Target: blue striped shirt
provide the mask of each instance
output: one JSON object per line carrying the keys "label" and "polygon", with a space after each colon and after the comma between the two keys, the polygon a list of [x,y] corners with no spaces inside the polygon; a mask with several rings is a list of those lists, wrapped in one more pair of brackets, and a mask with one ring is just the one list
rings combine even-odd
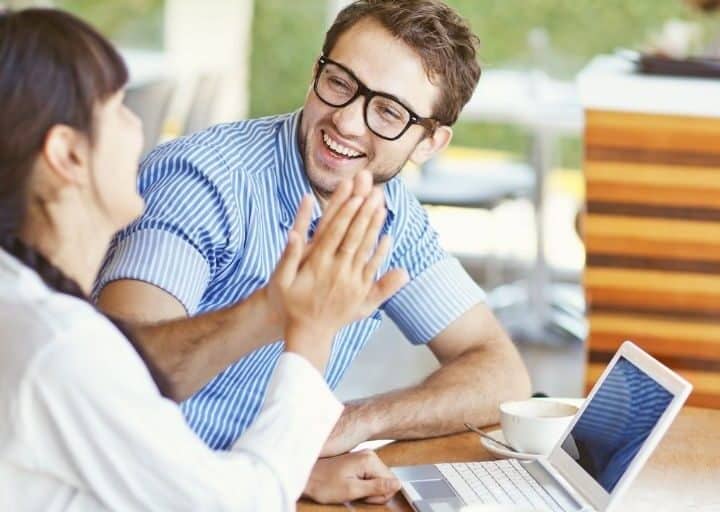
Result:
{"label": "blue striped shirt", "polygon": [[[284,248],[301,196],[311,193],[297,141],[300,113],[285,115],[220,125],[157,147],[143,162],[138,183],[146,204],[144,215],[114,238],[95,289],[96,293],[108,282],[119,279],[134,279],[154,284],[180,300],[190,316],[238,303],[266,284]],[[398,177],[387,183],[384,190],[388,214],[383,231],[393,236],[393,246],[380,272],[399,267],[408,270],[411,281],[381,307],[413,344],[425,344],[476,303],[485,299],[482,291],[455,260],[441,248],[425,212]],[[283,347],[280,342],[262,347],[228,367],[181,406],[189,424],[210,447],[225,449],[252,423],[262,405],[267,383]],[[325,377],[333,389],[382,319],[379,309],[367,318],[344,327],[335,338]],[[312,233],[322,212],[316,205],[311,226]]]}

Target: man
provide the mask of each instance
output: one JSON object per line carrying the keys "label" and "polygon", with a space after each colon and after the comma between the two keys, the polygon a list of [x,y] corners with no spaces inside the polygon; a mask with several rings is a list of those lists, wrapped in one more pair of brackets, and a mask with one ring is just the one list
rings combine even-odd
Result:
{"label": "man", "polygon": [[[424,211],[396,176],[408,159],[421,164],[448,145],[458,113],[471,96],[481,72],[476,60],[476,38],[456,12],[436,0],[360,0],[343,9],[329,30],[302,111],[291,114],[218,126],[158,147],[144,162],[139,186],[148,206],[144,217],[119,235],[111,249],[98,286],[100,306],[110,313],[133,321],[157,321],[209,312],[244,299],[259,304],[248,328],[235,318],[236,338],[208,336],[192,344],[174,343],[162,326],[145,341],[177,385],[175,398],[189,398],[181,405],[189,424],[212,448],[225,449],[250,425],[262,403],[268,378],[279,354],[280,344],[261,345],[280,336],[273,328],[272,312],[262,306],[263,287],[283,248],[293,213],[304,192],[314,192],[319,201],[310,231],[322,228],[322,209],[337,186],[365,168],[371,171],[377,188],[382,190],[387,212],[383,232],[393,237],[393,246],[381,272],[406,270],[411,281],[380,308],[397,324],[413,344],[426,344],[443,366],[417,386],[349,403],[324,450],[324,455],[339,454],[368,439],[388,438],[401,439],[435,436],[463,430],[463,421],[486,425],[498,421],[497,405],[500,401],[528,396],[530,383],[518,353],[485,304],[484,295],[459,264],[442,249]],[[339,331],[325,375],[334,387],[380,322],[380,310],[367,310],[367,316]]]}

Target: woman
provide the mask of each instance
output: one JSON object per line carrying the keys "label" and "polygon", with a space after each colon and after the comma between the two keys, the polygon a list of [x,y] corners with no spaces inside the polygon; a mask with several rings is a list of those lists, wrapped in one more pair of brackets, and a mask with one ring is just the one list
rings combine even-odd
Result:
{"label": "woman", "polygon": [[[162,377],[150,364],[146,367],[139,349],[118,324],[100,314],[85,300],[112,234],[141,214],[143,202],[136,189],[137,163],[142,144],[138,119],[122,105],[127,71],[116,51],[90,27],[65,12],[38,9],[0,15],[0,419],[0,510],[293,510],[313,465],[342,408],[323,381],[322,375],[335,331],[353,319],[372,288],[377,269],[389,246],[386,238],[372,251],[385,215],[377,192],[371,192],[370,176],[365,173],[339,187],[310,246],[305,243],[312,206],[308,197],[302,202],[285,251],[267,288],[284,324],[285,351],[276,368],[262,413],[229,453],[213,453],[188,429],[176,404],[161,397]],[[364,493],[384,500],[396,487],[380,477],[380,487]],[[369,472],[369,476],[387,476],[385,467]]]}

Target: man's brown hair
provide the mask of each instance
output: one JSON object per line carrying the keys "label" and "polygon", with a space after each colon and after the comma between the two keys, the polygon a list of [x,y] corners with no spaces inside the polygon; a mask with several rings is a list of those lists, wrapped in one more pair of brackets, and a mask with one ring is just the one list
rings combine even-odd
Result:
{"label": "man's brown hair", "polygon": [[716,10],[720,9],[720,0],[685,0],[687,4],[691,6],[702,10],[706,12],[712,12]]}
{"label": "man's brown hair", "polygon": [[340,12],[327,33],[323,47],[323,54],[329,56],[340,36],[361,20],[371,19],[379,23],[394,36],[415,50],[421,57],[426,74],[431,82],[440,88],[440,96],[431,115],[445,126],[454,124],[462,108],[470,99],[479,79],[481,72],[476,56],[479,39],[472,32],[467,22],[454,10],[438,0],[356,0]]}

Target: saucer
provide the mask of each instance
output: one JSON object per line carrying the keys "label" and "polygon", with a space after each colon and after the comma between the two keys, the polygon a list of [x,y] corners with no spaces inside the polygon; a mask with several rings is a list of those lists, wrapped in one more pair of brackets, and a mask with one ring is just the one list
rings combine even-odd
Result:
{"label": "saucer", "polygon": [[[541,455],[519,452],[515,452],[482,437],[480,437],[480,441],[484,448],[496,455],[503,458],[511,458],[527,460],[534,460],[540,458]],[[497,440],[506,443],[502,430],[498,428],[498,429],[487,431],[487,434]]]}

